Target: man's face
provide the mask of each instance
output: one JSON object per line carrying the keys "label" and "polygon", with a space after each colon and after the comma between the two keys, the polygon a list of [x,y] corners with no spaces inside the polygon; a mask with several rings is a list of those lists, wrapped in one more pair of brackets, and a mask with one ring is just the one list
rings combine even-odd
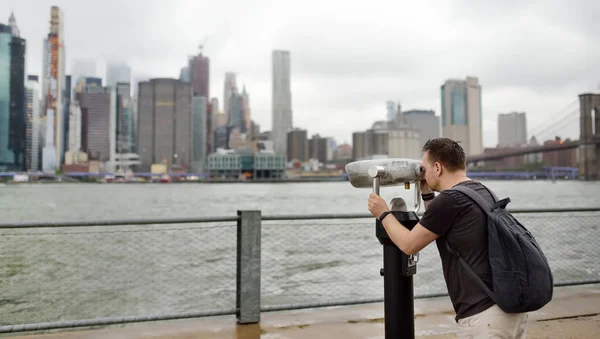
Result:
{"label": "man's face", "polygon": [[422,161],[422,165],[425,170],[425,179],[430,188],[434,190],[439,192],[439,176],[440,172],[438,166],[439,168],[439,163],[432,163],[429,157],[428,152],[425,152]]}

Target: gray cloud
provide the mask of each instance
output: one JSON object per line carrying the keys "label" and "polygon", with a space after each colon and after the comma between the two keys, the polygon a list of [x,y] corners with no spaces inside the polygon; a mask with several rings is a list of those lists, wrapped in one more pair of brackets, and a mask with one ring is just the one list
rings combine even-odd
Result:
{"label": "gray cloud", "polygon": [[[207,37],[205,52],[211,59],[211,94],[222,100],[224,73],[230,71],[238,72],[238,84],[246,84],[250,96],[253,117],[266,131],[271,125],[271,49],[287,49],[291,51],[294,125],[308,129],[309,133],[332,136],[340,141],[351,141],[352,131],[368,129],[373,121],[385,118],[385,100],[399,100],[405,109],[418,108],[440,110],[439,87],[448,78],[478,77],[483,87],[484,141],[485,146],[495,146],[497,113],[516,111],[526,111],[531,130],[574,100],[580,92],[596,91],[600,78],[596,75],[600,65],[600,23],[595,17],[600,11],[600,2],[593,0],[562,1],[556,0],[502,1],[480,1],[454,0],[441,5],[439,1],[423,1],[401,4],[393,1],[361,3],[333,0],[325,2],[309,1],[208,1],[180,0],[167,3],[163,1],[68,1],[15,0],[0,3],[0,18],[7,18],[13,6],[23,36],[28,40],[28,72],[39,73],[42,65],[41,49],[44,36],[47,32],[50,6],[56,4],[65,11],[65,30],[68,64],[77,59],[95,59],[99,62],[98,73],[103,76],[102,62],[113,59],[126,60],[131,66],[135,77],[177,77],[189,54],[196,53],[198,44]],[[576,122],[565,133],[577,136]]]}

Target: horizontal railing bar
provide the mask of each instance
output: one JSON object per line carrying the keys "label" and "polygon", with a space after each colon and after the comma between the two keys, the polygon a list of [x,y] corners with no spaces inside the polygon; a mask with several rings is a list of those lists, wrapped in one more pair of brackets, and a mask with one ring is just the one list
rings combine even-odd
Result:
{"label": "horizontal railing bar", "polygon": [[302,215],[283,215],[261,216],[261,220],[266,221],[274,221],[297,220],[317,220],[340,219],[354,219],[373,218],[372,214],[350,214],[342,213],[340,214],[322,214],[308,215],[310,214]]}
{"label": "horizontal railing bar", "polygon": [[[142,225],[159,224],[157,225],[172,224],[207,223],[212,222],[235,222],[239,220],[238,216],[231,217],[177,218],[132,219],[101,220],[75,221],[28,222],[18,222],[0,223],[0,229],[29,228],[50,228],[73,227],[98,226],[125,226]],[[339,213],[341,214],[287,215],[270,215],[262,216],[261,219],[265,221],[307,220],[357,219],[373,218],[373,216],[365,213],[357,214]],[[517,214],[548,213],[590,212],[600,212],[600,207],[586,207],[582,208],[542,209],[520,209],[508,210],[512,213]],[[419,217],[424,214],[418,213]]]}
{"label": "horizontal railing bar", "polygon": [[600,279],[594,279],[592,280],[573,281],[559,282],[554,284],[555,287],[576,286],[581,285],[600,284]]}
{"label": "horizontal railing bar", "polygon": [[361,304],[378,303],[383,302],[383,298],[376,298],[372,299],[364,299],[341,301],[333,301],[312,303],[300,304],[290,304],[267,306],[261,307],[261,312],[272,312],[304,309],[343,306],[357,305]]}
{"label": "horizontal railing bar", "polygon": [[100,220],[70,221],[33,222],[18,222],[0,223],[0,229],[31,228],[51,228],[74,227],[101,226],[123,226],[144,225],[159,224],[157,225],[176,224],[205,223],[214,222],[234,222],[239,220],[239,216],[233,216],[231,217],[179,218],[167,218],[145,219],[132,219]]}
{"label": "horizontal railing bar", "polygon": [[168,314],[162,314],[143,316],[117,317],[112,318],[65,321],[41,323],[17,325],[0,326],[0,333],[23,332],[60,329],[70,328],[115,325],[120,324],[144,322],[193,318],[207,317],[227,315],[234,315],[238,309],[229,309],[225,310],[214,310],[195,312]]}
{"label": "horizontal railing bar", "polygon": [[537,208],[533,209],[508,209],[509,212],[515,214],[520,214],[543,213],[559,213],[582,212],[600,212],[600,207],[583,207],[579,208],[569,208],[541,209]]}
{"label": "horizontal railing bar", "polygon": [[449,295],[446,291],[445,293],[434,293],[418,295],[415,295],[414,299],[426,299],[431,298],[446,297]]}

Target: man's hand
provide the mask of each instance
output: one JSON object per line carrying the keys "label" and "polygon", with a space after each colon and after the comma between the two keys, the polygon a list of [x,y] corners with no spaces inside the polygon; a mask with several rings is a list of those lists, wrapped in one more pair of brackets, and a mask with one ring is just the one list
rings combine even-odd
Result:
{"label": "man's hand", "polygon": [[433,191],[429,185],[427,183],[425,179],[422,179],[419,184],[420,186],[420,190],[422,194],[426,194],[434,192]]}
{"label": "man's hand", "polygon": [[389,209],[384,199],[380,197],[380,196],[374,193],[369,194],[368,204],[368,208],[370,212],[374,217],[378,218],[382,215],[381,214],[389,210]]}

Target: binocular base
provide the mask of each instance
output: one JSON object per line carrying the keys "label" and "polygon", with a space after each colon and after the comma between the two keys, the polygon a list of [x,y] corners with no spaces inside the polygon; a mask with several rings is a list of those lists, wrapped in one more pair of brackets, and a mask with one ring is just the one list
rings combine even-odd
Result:
{"label": "binocular base", "polygon": [[[416,261],[413,261],[413,257],[402,252],[390,239],[381,222],[377,219],[376,226],[376,235],[383,247],[383,268],[381,272],[384,279],[384,308],[385,338],[415,338],[414,313],[414,293],[413,276],[416,272]],[[415,212],[407,212],[393,211],[392,214],[406,227],[411,229],[418,223],[419,219]]]}
{"label": "binocular base", "polygon": [[394,244],[384,244],[383,249],[383,254],[384,302],[385,338],[415,338],[414,313],[414,302],[413,275],[403,275],[401,271],[402,260],[407,256],[397,248]]}

